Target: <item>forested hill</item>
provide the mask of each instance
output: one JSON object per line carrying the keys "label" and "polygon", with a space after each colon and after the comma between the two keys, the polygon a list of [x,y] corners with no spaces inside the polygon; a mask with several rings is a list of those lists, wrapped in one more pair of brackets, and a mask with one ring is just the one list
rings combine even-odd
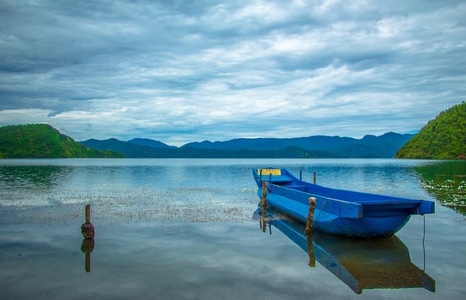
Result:
{"label": "forested hill", "polygon": [[94,158],[117,157],[122,157],[122,155],[111,151],[107,151],[103,152],[89,148],[75,141],[71,138],[62,134],[52,127],[45,124],[28,124],[26,125],[20,125],[0,127],[0,158]]}
{"label": "forested hill", "polygon": [[435,119],[430,121],[407,143],[398,151],[395,157],[400,158],[450,159],[466,159],[466,103],[462,103],[454,106],[438,115]]}

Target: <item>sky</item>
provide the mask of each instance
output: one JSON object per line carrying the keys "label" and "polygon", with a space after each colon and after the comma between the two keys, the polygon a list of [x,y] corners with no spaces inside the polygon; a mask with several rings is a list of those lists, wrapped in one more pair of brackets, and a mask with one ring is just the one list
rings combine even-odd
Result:
{"label": "sky", "polygon": [[236,138],[274,137],[285,138],[321,135],[361,138],[366,134],[379,135],[388,132],[415,133],[441,112],[466,99],[466,2],[462,0],[393,0],[389,1],[337,0],[196,0],[135,1],[125,0],[73,1],[59,0],[0,0],[0,126],[36,123],[47,123],[76,140],[116,138],[125,141],[134,138],[149,138],[177,146],[196,141],[224,141]]}

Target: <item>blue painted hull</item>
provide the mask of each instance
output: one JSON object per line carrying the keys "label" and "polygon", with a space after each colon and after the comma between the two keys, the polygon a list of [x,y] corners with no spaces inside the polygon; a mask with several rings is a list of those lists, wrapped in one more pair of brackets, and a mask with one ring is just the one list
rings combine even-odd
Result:
{"label": "blue painted hull", "polygon": [[334,235],[361,238],[374,238],[391,236],[403,227],[409,220],[412,214],[425,214],[434,213],[435,209],[434,202],[430,201],[401,198],[329,188],[303,181],[293,176],[285,169],[258,169],[253,171],[253,175],[258,187],[258,197],[262,198],[262,181],[266,180],[267,190],[267,205],[292,217],[301,222],[306,223],[309,211],[309,198],[314,197],[316,201],[313,222],[313,228],[320,231]]}

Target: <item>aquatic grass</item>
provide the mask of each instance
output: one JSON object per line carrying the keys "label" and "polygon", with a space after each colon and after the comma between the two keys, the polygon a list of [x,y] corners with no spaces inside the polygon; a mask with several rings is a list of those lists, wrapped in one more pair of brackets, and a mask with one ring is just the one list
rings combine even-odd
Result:
{"label": "aquatic grass", "polygon": [[46,189],[37,191],[33,194],[28,194],[23,191],[6,191],[0,193],[0,223],[21,223],[44,224],[77,223],[84,221],[84,206],[90,203],[92,212],[92,221],[95,226],[109,226],[122,223],[169,221],[203,223],[216,222],[241,222],[250,220],[252,212],[257,204],[257,199],[254,189],[244,189],[240,190],[217,188],[191,187],[171,188],[150,188],[145,186],[134,189],[121,185],[102,185],[98,186],[90,186],[87,190],[77,189]]}
{"label": "aquatic grass", "polygon": [[440,180],[437,178],[434,180],[424,180],[422,183],[422,187],[432,194],[440,201],[442,205],[452,208],[462,213],[462,214],[466,214],[466,181],[463,176],[456,176],[451,179],[444,179]]}

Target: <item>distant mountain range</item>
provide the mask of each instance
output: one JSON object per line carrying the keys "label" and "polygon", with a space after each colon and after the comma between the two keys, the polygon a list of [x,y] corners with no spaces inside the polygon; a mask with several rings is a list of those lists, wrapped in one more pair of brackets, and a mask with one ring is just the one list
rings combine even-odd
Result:
{"label": "distant mountain range", "polygon": [[180,147],[170,146],[159,141],[137,138],[125,142],[116,139],[100,140],[92,139],[80,142],[90,148],[102,151],[111,150],[120,153],[129,158],[392,158],[398,150],[414,136],[413,134],[401,134],[390,132],[380,136],[367,135],[361,139],[335,136],[315,136],[296,138],[256,138],[248,139],[244,138],[213,142],[208,141],[188,143]]}
{"label": "distant mountain range", "polygon": [[105,158],[109,157],[146,158],[394,158],[466,159],[466,103],[463,102],[439,114],[437,118],[431,121],[416,134],[401,134],[389,132],[379,136],[367,135],[361,139],[335,136],[314,136],[295,138],[244,138],[214,142],[208,141],[188,143],[180,147],[170,146],[159,141],[141,138],[137,138],[127,141],[121,141],[116,139],[100,140],[93,139],[77,142],[47,124],[12,125],[0,127],[0,158],[71,158],[92,157]]}

